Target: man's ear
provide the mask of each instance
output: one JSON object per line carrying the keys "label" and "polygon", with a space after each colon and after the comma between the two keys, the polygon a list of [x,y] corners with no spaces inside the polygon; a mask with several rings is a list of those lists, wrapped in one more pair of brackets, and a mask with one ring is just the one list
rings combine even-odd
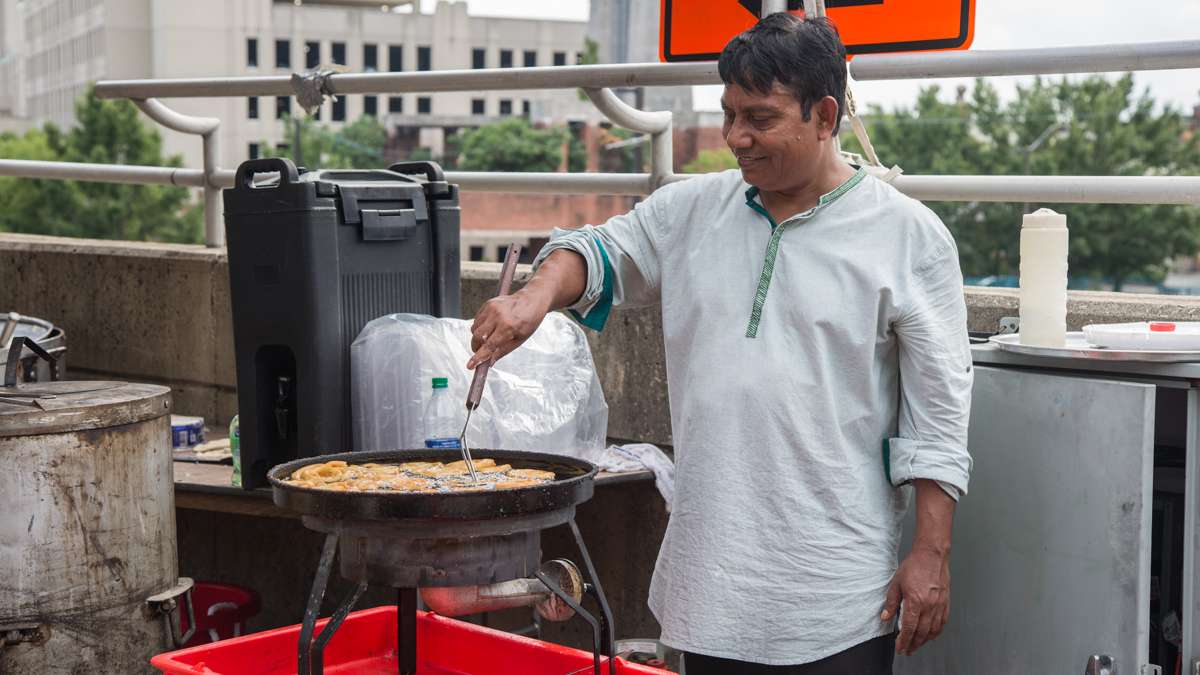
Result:
{"label": "man's ear", "polygon": [[840,122],[840,112],[837,101],[831,96],[825,96],[813,106],[812,110],[817,123],[817,131],[819,140],[824,141],[832,137]]}

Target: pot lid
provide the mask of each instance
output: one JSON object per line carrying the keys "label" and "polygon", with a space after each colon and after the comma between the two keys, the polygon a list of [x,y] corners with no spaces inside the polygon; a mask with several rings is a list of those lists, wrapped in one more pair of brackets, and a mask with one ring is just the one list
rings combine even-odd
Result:
{"label": "pot lid", "polygon": [[112,381],[59,381],[53,382],[21,384],[5,387],[0,385],[0,437],[22,436],[104,428],[152,419],[169,414],[171,406],[170,389],[164,386]]}

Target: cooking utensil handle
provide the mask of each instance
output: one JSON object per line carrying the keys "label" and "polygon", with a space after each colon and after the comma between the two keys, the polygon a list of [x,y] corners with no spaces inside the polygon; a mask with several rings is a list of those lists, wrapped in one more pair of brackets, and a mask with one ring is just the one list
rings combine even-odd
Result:
{"label": "cooking utensil handle", "polygon": [[[511,243],[507,250],[501,272],[497,297],[509,295],[512,282],[515,275],[515,269],[523,247],[517,243]],[[472,383],[469,390],[466,404],[468,408],[473,409],[479,406],[490,364],[482,364],[475,367]]]}
{"label": "cooking utensil handle", "polygon": [[49,362],[51,367],[52,380],[58,381],[58,372],[57,357],[50,354],[28,336],[22,336],[13,339],[9,347],[4,373],[3,386],[8,387],[15,387],[17,383],[18,366],[23,352],[23,348],[28,347],[33,353]]}

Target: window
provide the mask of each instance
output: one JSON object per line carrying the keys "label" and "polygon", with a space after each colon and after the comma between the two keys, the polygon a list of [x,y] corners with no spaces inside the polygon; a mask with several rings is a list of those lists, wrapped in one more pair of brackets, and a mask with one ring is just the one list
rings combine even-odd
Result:
{"label": "window", "polygon": [[249,119],[259,119],[258,98],[259,97],[253,96],[247,99],[248,106],[247,113]]}
{"label": "window", "polygon": [[485,115],[485,99],[472,99],[471,104],[471,115]]}
{"label": "window", "polygon": [[289,153],[290,149],[290,143],[284,142],[276,144],[275,149],[279,156],[285,156]]}
{"label": "window", "polygon": [[275,64],[276,68],[280,68],[287,69],[291,67],[290,58],[290,41],[285,39],[275,41]]}
{"label": "window", "polygon": [[314,109],[311,115],[311,119],[318,121],[322,120],[321,119],[321,107],[319,106]]}
{"label": "window", "polygon": [[248,159],[253,160],[260,158],[260,147],[258,143],[248,143]]}
{"label": "window", "polygon": [[332,101],[331,112],[331,119],[334,121],[345,121],[346,117],[346,100],[345,96],[339,96]]}
{"label": "window", "polygon": [[378,112],[378,101],[377,96],[371,95],[366,95],[363,99],[363,114],[367,116],[377,116]]}
{"label": "window", "polygon": [[469,247],[469,260],[474,261],[482,261],[484,254],[484,246],[475,246],[473,245]]}
{"label": "window", "polygon": [[376,44],[367,43],[363,45],[363,51],[364,71],[369,72],[377,71],[378,67],[378,49]]}
{"label": "window", "polygon": [[281,119],[290,115],[290,107],[291,99],[287,96],[276,97],[276,119]]}
{"label": "window", "polygon": [[417,51],[417,67],[418,71],[427,71],[431,70],[431,46],[418,46]]}
{"label": "window", "polygon": [[258,47],[256,38],[248,38],[246,42],[247,52],[247,67],[258,67]]}
{"label": "window", "polygon": [[576,52],[575,64],[578,65],[584,63],[584,54],[581,52]]}
{"label": "window", "polygon": [[417,97],[417,114],[431,114],[431,97]]}
{"label": "window", "polygon": [[502,49],[500,52],[500,68],[509,68],[513,67],[513,54],[512,50]]}
{"label": "window", "polygon": [[332,63],[337,64],[346,65],[346,46],[344,42],[333,42],[331,45],[331,59]]}
{"label": "window", "polygon": [[388,100],[388,113],[403,113],[403,97],[399,96],[391,96]]}
{"label": "window", "polygon": [[486,50],[482,48],[472,48],[472,69],[482,69],[486,68]]}
{"label": "window", "polygon": [[525,50],[523,53],[523,67],[533,67],[537,66],[537,52],[533,50]]}
{"label": "window", "polygon": [[505,260],[508,250],[508,246],[498,246],[497,249],[497,256],[496,260],[499,262],[503,262]]}
{"label": "window", "polygon": [[566,52],[557,51],[553,53],[553,66],[566,66]]}
{"label": "window", "polygon": [[305,43],[305,68],[310,69],[317,68],[320,63],[320,43],[315,41],[309,41]]}
{"label": "window", "polygon": [[512,101],[507,99],[501,99],[499,103],[499,111],[500,115],[512,115]]}
{"label": "window", "polygon": [[402,46],[398,45],[388,45],[388,68],[390,72],[401,72],[403,68]]}
{"label": "window", "polygon": [[531,114],[531,102],[526,99],[522,101],[522,115],[528,118]]}

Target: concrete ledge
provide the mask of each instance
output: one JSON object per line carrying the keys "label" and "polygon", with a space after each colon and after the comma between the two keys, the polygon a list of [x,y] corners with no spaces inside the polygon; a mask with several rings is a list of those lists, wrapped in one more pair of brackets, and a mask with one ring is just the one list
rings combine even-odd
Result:
{"label": "concrete ledge", "polygon": [[0,236],[0,309],[28,314],[51,321],[66,331],[70,372],[75,376],[136,380],[172,386],[177,411],[202,415],[218,424],[227,423],[236,407],[227,265],[225,251],[198,246],[108,241],[6,234]]}
{"label": "concrete ledge", "polygon": [[[0,233],[0,310],[15,310],[50,320],[67,330],[70,369],[77,375],[164,383],[173,388],[180,413],[202,415],[214,425],[225,425],[237,409],[227,262],[224,250],[182,245],[104,241]],[[615,313],[603,334],[587,333],[611,410],[609,436],[648,442],[671,444],[661,324],[656,308]],[[1149,320],[1200,320],[1200,298],[1071,291],[1068,304],[1068,323],[1073,330],[1089,323]],[[1001,317],[1018,315],[1018,290],[968,287],[966,293],[971,330],[996,331]],[[462,268],[463,317],[472,317],[482,303],[495,294],[500,264],[466,262]],[[529,266],[518,267],[517,286],[528,278]]]}

